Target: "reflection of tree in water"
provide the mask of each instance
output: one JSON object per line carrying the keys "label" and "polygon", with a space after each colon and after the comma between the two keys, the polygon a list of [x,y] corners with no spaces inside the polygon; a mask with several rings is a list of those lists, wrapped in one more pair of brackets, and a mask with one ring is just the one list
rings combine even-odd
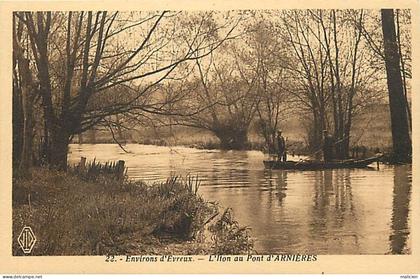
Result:
{"label": "reflection of tree in water", "polygon": [[[263,170],[261,180],[263,187],[259,187],[260,189],[258,199],[261,205],[254,209],[252,213],[256,218],[255,223],[259,224],[255,228],[255,234],[264,235],[264,239],[259,243],[260,248],[259,252],[274,253],[293,253],[300,252],[292,248],[299,244],[301,232],[297,220],[293,218],[294,214],[289,210],[293,208],[293,204],[286,204],[286,195],[288,183],[288,177],[294,176],[289,171],[281,170]],[[262,212],[265,214],[257,214]]]}
{"label": "reflection of tree in water", "polygon": [[282,206],[283,205],[283,201],[286,196],[287,184],[287,171],[283,170],[276,171],[274,172],[270,170],[264,173],[265,181],[266,184],[269,190],[269,198],[270,208],[272,205],[272,201],[278,200],[278,206]]}
{"label": "reflection of tree in water", "polygon": [[335,216],[334,220],[336,221],[336,226],[343,227],[346,216],[354,218],[355,216],[354,212],[353,199],[351,188],[351,178],[349,169],[344,169],[336,172],[335,173],[334,189],[335,199],[335,208],[334,212]]}
{"label": "reflection of tree in water", "polygon": [[277,186],[277,195],[280,205],[282,205],[283,201],[283,200],[286,196],[287,184],[287,171],[283,171],[279,173],[277,181],[278,181]]}
{"label": "reflection of tree in water", "polygon": [[407,245],[407,239],[410,233],[409,228],[408,220],[409,214],[409,207],[411,192],[411,170],[411,166],[396,166],[394,169],[394,177],[393,200],[391,224],[391,234],[389,238],[390,242],[390,249],[392,254],[398,254],[407,253]]}
{"label": "reflection of tree in water", "polygon": [[[314,174],[315,187],[314,188],[313,205],[311,211],[310,232],[313,239],[322,240],[324,241],[322,245],[327,245],[327,249],[332,248],[337,251],[342,251],[341,246],[348,245],[357,250],[359,245],[357,235],[355,231],[357,227],[353,202],[351,187],[351,171],[347,169],[341,170],[329,170],[319,171]],[[328,242],[334,242],[332,247],[328,247]]]}
{"label": "reflection of tree in water", "polygon": [[325,234],[321,232],[325,231],[327,226],[326,221],[326,215],[327,207],[329,203],[328,198],[329,192],[332,188],[332,171],[316,171],[314,178],[315,184],[314,203],[313,207],[311,211],[312,215],[312,222],[310,223],[311,231],[314,235]]}

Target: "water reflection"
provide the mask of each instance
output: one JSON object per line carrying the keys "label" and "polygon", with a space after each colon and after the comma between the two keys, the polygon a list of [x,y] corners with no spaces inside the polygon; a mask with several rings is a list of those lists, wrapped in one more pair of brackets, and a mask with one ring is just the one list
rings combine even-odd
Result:
{"label": "water reflection", "polygon": [[321,248],[321,253],[332,253],[339,254],[344,252],[347,253],[356,254],[360,252],[357,230],[358,223],[356,214],[354,210],[351,181],[351,176],[352,170],[344,169],[342,170],[328,170],[316,172],[314,182],[314,200],[311,212],[310,229],[311,236],[314,241],[315,246]]}
{"label": "water reflection", "polygon": [[268,170],[265,174],[266,179],[268,186],[269,189],[270,201],[274,201],[277,203],[276,204],[272,206],[281,206],[283,205],[283,201],[286,197],[287,185],[287,176],[288,172],[286,171],[278,170],[277,175],[273,177],[273,172]]}
{"label": "water reflection", "polygon": [[394,169],[394,184],[393,191],[392,214],[391,234],[389,238],[390,240],[390,249],[392,254],[400,254],[404,252],[408,252],[406,243],[409,236],[409,224],[408,220],[411,189],[411,171],[409,172],[407,166],[402,166]]}
{"label": "water reflection", "polygon": [[75,163],[83,156],[91,160],[95,157],[101,161],[116,160],[121,159],[126,161],[129,176],[134,179],[142,179],[150,182],[163,181],[171,174],[184,175],[190,174],[199,176],[202,181],[199,193],[208,200],[217,201],[221,206],[233,208],[236,217],[241,225],[252,227],[252,234],[255,239],[255,249],[261,253],[306,253],[329,254],[363,254],[410,253],[410,214],[409,205],[411,197],[411,166],[383,166],[379,169],[353,169],[314,171],[297,171],[265,170],[262,163],[264,156],[261,152],[253,151],[215,151],[176,147],[171,148],[139,145],[132,144],[125,147],[132,152],[128,154],[123,152],[115,145],[72,145],[69,160]]}

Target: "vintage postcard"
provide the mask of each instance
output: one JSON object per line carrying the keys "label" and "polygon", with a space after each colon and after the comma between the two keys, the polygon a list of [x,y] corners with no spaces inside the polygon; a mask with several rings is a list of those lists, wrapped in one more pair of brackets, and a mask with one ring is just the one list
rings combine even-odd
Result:
{"label": "vintage postcard", "polygon": [[420,90],[419,1],[182,1],[4,1],[0,3],[1,64],[0,69],[2,89],[0,107],[1,150],[0,273],[318,273],[394,273],[415,278],[420,271],[420,192],[418,188],[419,98],[414,94]]}

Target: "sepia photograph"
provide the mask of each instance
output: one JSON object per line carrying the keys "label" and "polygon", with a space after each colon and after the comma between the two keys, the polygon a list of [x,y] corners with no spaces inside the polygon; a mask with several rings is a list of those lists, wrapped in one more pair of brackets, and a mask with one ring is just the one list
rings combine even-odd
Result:
{"label": "sepia photograph", "polygon": [[14,258],[37,256],[101,256],[104,262],[178,262],[202,260],[208,262],[231,262],[237,254],[246,262],[272,261],[315,262],[324,255],[409,255],[416,249],[413,243],[413,213],[412,172],[413,149],[412,80],[413,10],[407,7],[271,9],[152,9],[65,9],[32,9],[24,4],[10,13],[10,62],[10,91],[11,123],[10,165],[11,169],[11,245],[8,253]]}

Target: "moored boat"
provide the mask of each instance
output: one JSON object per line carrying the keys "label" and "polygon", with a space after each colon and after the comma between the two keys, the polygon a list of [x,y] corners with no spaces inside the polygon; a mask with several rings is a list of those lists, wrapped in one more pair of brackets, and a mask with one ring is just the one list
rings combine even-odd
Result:
{"label": "moored boat", "polygon": [[328,169],[351,168],[363,168],[375,162],[379,161],[382,156],[377,156],[373,157],[362,159],[336,160],[328,162],[312,160],[290,161],[283,162],[275,160],[265,160],[263,161],[265,168],[270,169],[299,170],[317,170]]}

